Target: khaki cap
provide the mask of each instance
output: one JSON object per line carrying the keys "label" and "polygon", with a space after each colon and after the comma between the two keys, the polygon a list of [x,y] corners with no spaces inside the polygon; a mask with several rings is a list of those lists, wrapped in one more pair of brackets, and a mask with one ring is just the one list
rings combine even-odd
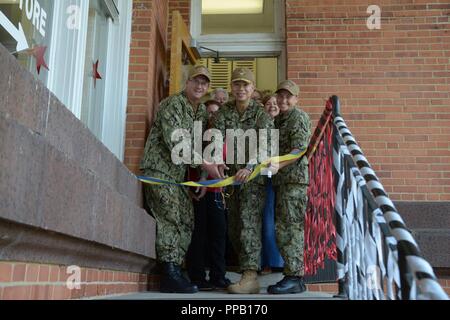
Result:
{"label": "khaki cap", "polygon": [[276,93],[281,90],[283,89],[286,90],[295,96],[298,96],[300,92],[299,88],[297,84],[291,80],[285,80],[280,83],[277,88]]}
{"label": "khaki cap", "polygon": [[192,79],[196,77],[201,75],[207,78],[210,83],[211,81],[211,76],[208,69],[204,66],[202,65],[198,65],[191,68],[189,74],[188,79]]}
{"label": "khaki cap", "polygon": [[255,80],[253,72],[249,69],[245,68],[238,68],[234,70],[231,78],[231,82],[242,81],[249,83],[255,84]]}

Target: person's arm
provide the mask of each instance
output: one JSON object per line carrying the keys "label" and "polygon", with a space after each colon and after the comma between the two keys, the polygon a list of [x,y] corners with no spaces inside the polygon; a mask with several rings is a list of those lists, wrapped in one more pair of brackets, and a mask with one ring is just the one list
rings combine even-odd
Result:
{"label": "person's arm", "polygon": [[166,146],[168,150],[172,151],[175,146],[180,142],[178,141],[172,141],[172,135],[176,129],[182,129],[182,123],[183,121],[181,111],[182,107],[180,102],[175,97],[171,97],[161,102],[160,109],[158,115],[161,119],[160,121],[163,141]]}
{"label": "person's arm", "polygon": [[[309,116],[304,112],[302,112],[299,117],[292,121],[292,125],[289,138],[291,147],[290,153],[294,153],[303,152],[308,148],[311,136],[311,124]],[[281,162],[277,164],[271,164],[271,170],[273,174],[286,167],[293,164],[301,159],[300,158],[290,160]]]}
{"label": "person's arm", "polygon": [[[271,148],[271,129],[274,129],[274,125],[273,120],[266,112],[262,111],[257,114],[256,127],[258,134],[260,130],[266,130],[267,146],[267,152],[260,152],[260,150],[256,150],[257,154],[253,155],[249,161],[247,162],[246,167],[238,171],[235,176],[235,180],[239,182],[246,182],[251,175],[255,167],[260,163],[264,161],[270,156]],[[260,147],[264,144],[259,141],[257,142]],[[265,158],[261,158],[261,154],[265,154]]]}

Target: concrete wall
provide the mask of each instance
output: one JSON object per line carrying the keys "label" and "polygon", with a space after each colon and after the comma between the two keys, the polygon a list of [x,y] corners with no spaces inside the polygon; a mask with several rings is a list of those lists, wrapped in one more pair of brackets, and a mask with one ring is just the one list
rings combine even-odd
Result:
{"label": "concrete wall", "polygon": [[63,104],[27,71],[18,64],[16,59],[0,44],[0,261],[13,261],[67,265],[131,272],[145,272],[155,257],[154,237],[155,233],[155,221],[142,207],[142,187],[136,178]]}

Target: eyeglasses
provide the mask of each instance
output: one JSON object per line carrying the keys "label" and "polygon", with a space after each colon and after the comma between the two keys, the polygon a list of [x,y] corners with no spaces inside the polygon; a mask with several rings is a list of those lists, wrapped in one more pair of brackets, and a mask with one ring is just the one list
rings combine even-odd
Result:
{"label": "eyeglasses", "polygon": [[188,80],[192,82],[197,86],[207,87],[209,84],[209,82],[204,80],[193,78],[195,79],[193,79]]}

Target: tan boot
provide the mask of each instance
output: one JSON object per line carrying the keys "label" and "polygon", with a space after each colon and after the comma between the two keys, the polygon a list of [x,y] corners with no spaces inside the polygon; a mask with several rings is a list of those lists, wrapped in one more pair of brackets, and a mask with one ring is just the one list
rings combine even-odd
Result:
{"label": "tan boot", "polygon": [[227,289],[229,293],[236,294],[258,294],[260,291],[260,286],[257,277],[257,272],[252,270],[248,270],[243,272],[243,274],[240,281],[237,283],[230,285]]}

